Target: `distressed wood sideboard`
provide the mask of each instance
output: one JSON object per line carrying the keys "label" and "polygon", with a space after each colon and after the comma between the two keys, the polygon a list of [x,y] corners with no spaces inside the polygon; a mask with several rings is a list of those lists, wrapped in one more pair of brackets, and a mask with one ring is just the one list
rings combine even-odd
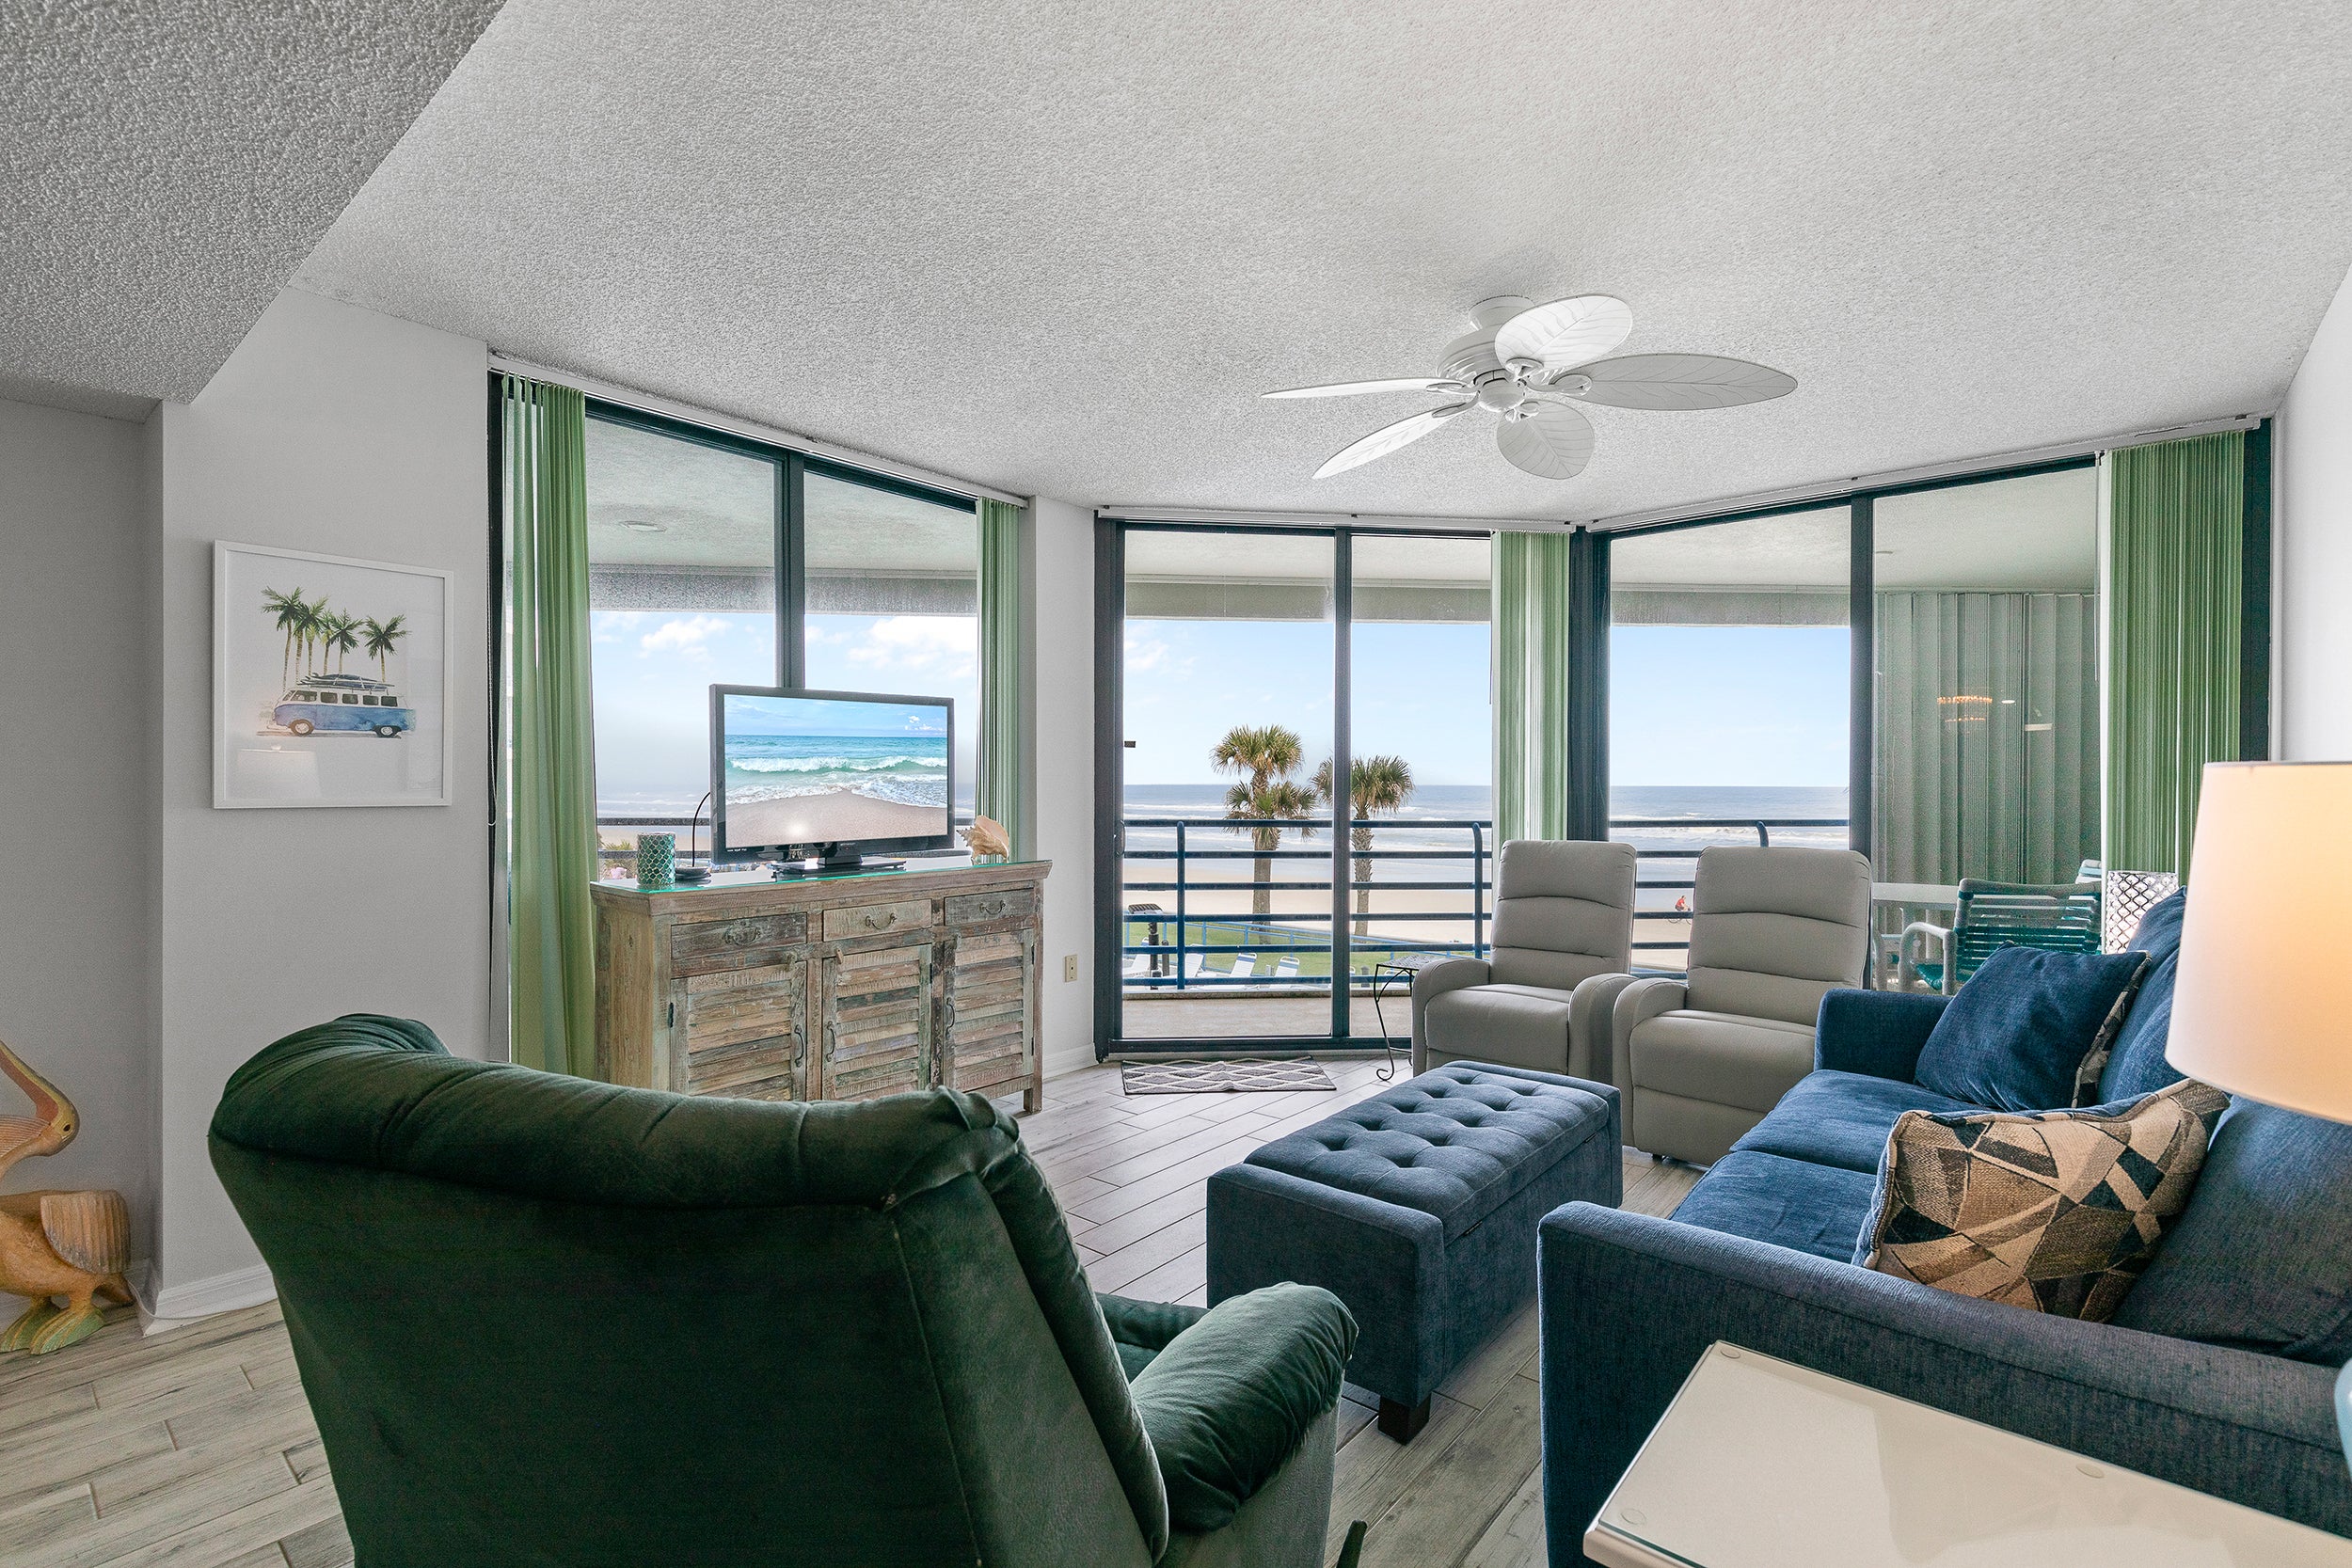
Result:
{"label": "distressed wood sideboard", "polygon": [[1000,1097],[1020,1089],[1028,1112],[1041,1105],[1041,891],[1051,863],[928,864],[918,861],[904,869],[780,881],[758,877],[646,891],[626,882],[595,885],[596,1069],[605,1082],[688,1093],[776,1100],[864,1099],[940,1085]]}

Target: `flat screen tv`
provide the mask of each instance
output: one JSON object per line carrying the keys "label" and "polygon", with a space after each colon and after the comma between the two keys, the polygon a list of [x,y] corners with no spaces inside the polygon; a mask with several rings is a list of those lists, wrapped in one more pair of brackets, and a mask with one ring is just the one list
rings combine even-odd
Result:
{"label": "flat screen tv", "polygon": [[854,864],[866,853],[952,847],[953,703],[946,698],[714,685],[710,687],[714,860],[723,863],[753,859],[816,860],[832,866]]}

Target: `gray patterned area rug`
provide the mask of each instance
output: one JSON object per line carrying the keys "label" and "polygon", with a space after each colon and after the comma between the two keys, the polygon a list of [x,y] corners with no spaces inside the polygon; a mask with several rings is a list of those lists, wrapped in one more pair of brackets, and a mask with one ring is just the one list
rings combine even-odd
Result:
{"label": "gray patterned area rug", "polygon": [[1125,1061],[1121,1063],[1122,1091],[1126,1095],[1257,1092],[1273,1093],[1336,1089],[1336,1085],[1320,1064],[1308,1057],[1286,1059],[1249,1058],[1224,1060]]}

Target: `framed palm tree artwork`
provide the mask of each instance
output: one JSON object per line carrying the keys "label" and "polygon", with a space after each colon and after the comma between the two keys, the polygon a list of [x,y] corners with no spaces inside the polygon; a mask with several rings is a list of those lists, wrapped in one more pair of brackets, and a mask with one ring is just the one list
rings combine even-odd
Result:
{"label": "framed palm tree artwork", "polygon": [[450,651],[450,572],[218,541],[215,542],[215,806],[219,809],[448,805],[450,799],[450,749],[446,727]]}

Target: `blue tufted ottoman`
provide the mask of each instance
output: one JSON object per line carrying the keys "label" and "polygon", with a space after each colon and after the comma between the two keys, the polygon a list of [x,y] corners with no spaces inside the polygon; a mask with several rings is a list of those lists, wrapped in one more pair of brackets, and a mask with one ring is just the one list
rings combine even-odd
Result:
{"label": "blue tufted ottoman", "polygon": [[1251,1152],[1245,1163],[1215,1173],[1207,1184],[1207,1291],[1210,1304],[1283,1280],[1319,1285],[1342,1297],[1361,1330],[1347,1377],[1380,1396],[1380,1430],[1402,1443],[1426,1421],[1432,1390],[1535,1293],[1537,1222],[1551,1210],[1576,1199],[1615,1207],[1622,1197],[1619,1097],[1612,1086],[1529,1069],[1458,1061],[1418,1076]]}

